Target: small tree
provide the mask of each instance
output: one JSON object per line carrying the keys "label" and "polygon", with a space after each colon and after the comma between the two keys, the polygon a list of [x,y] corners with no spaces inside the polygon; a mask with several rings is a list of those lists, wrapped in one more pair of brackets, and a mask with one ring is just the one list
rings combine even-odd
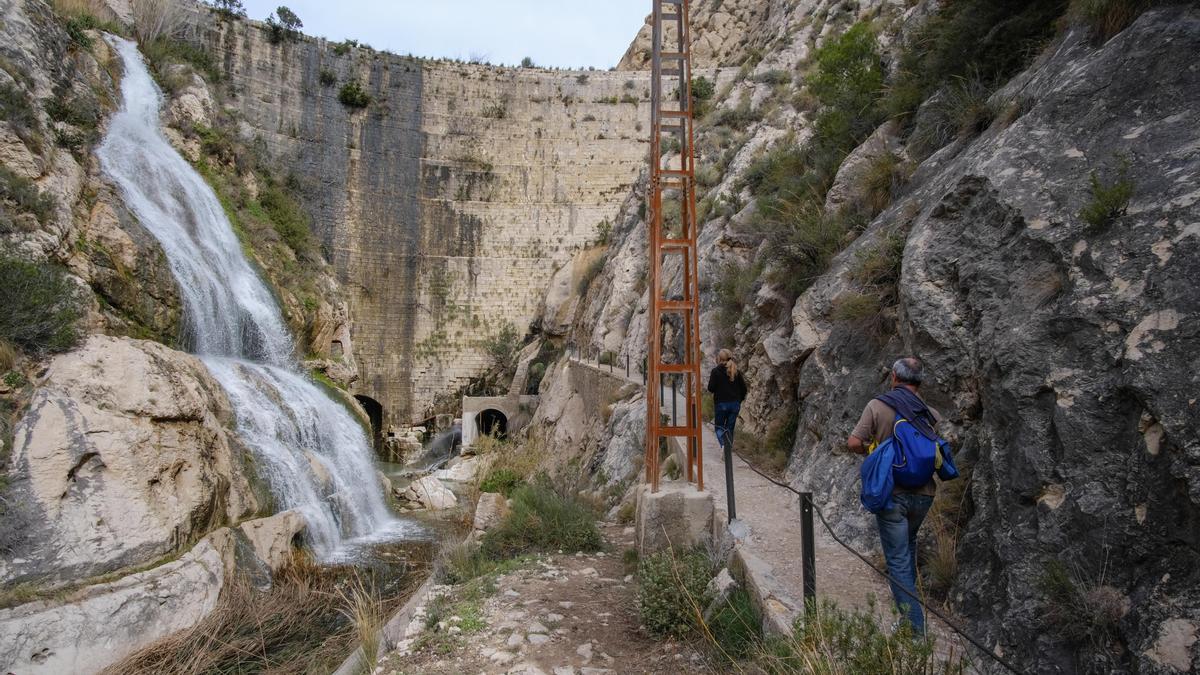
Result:
{"label": "small tree", "polygon": [[286,40],[294,41],[298,39],[303,23],[295,13],[286,6],[279,6],[266,20],[269,38],[274,45]]}
{"label": "small tree", "polygon": [[210,4],[219,12],[227,16],[246,16],[246,11],[241,0],[210,0]]}
{"label": "small tree", "polygon": [[536,66],[536,65],[532,58],[527,56],[522,59],[520,66],[524,68],[532,68]]}

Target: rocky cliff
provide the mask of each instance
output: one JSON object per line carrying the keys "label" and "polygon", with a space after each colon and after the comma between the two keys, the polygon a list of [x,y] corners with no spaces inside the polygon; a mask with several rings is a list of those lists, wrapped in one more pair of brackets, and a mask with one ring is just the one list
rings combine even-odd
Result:
{"label": "rocky cliff", "polygon": [[[1183,3],[1117,14],[1123,3],[1008,3],[1003,12],[984,3],[698,2],[695,52],[703,64],[739,69],[728,86],[718,86],[699,131],[704,352],[733,346],[753,387],[741,419],[764,458],[777,451],[792,485],[816,491],[837,528],[862,548],[874,546],[874,528],[857,503],[857,459],[841,449],[864,403],[885,386],[888,365],[901,354],[917,354],[930,368],[926,396],[942,413],[968,480],[945,488],[926,533],[925,582],[965,617],[972,630],[1032,672],[1187,672],[1198,662],[1197,531],[1195,352],[1200,298],[1194,289],[1197,231],[1197,69],[1187,65],[1200,44],[1200,13]],[[581,293],[548,296],[543,325],[638,362],[645,352],[644,225],[639,194],[634,193],[617,217],[608,260]],[[924,83],[954,58],[975,69],[937,83]],[[1005,40],[1026,45],[1027,60],[996,59]],[[636,40],[622,66],[644,67],[645,35]],[[855,116],[837,118],[840,105],[866,101]],[[937,50],[958,39],[945,61]]]}

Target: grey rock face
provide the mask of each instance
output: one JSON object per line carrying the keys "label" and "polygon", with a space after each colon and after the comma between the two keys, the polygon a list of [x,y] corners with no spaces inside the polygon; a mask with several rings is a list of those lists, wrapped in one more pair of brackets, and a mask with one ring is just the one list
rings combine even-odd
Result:
{"label": "grey rock face", "polygon": [[[1182,64],[1200,49],[1200,11],[1182,7],[1151,12],[1100,49],[1074,33],[997,95],[1024,97],[1032,108],[1009,126],[1000,121],[974,143],[946,147],[920,167],[911,197],[883,214],[793,310],[793,348],[815,348],[799,370],[800,431],[789,470],[794,483],[822,490],[842,529],[862,545],[870,544],[875,532],[855,504],[858,460],[836,454],[866,400],[882,388],[888,363],[904,352],[922,357],[932,377],[925,395],[947,418],[946,428],[971,474],[966,526],[958,552],[959,575],[950,595],[976,631],[1037,673],[1088,669],[1168,673],[1181,662],[1178,639],[1200,620],[1200,530],[1200,416],[1197,411],[1200,294],[1195,287],[1200,239],[1200,153],[1200,73]],[[889,232],[908,230],[900,287],[899,334],[881,344],[827,318],[830,305],[846,288],[845,276],[860,252]],[[1113,596],[1112,626],[1089,616],[1102,640],[1086,649],[1063,635],[1043,579],[1061,562],[1082,597]],[[1103,182],[1118,181],[1124,161],[1135,190],[1127,213],[1097,227],[1078,215],[1092,199],[1089,177],[1094,170]]]}

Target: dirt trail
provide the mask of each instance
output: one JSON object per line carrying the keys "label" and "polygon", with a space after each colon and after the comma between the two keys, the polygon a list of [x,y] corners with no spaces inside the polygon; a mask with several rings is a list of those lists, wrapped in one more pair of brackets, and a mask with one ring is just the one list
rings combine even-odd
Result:
{"label": "dirt trail", "polygon": [[[707,670],[699,652],[691,646],[655,640],[640,630],[636,607],[636,583],[622,560],[622,552],[633,547],[633,529],[606,524],[602,529],[609,550],[601,553],[539,556],[496,578],[494,592],[484,598],[472,598],[467,587],[437,587],[435,593],[446,594],[441,603],[452,610],[468,610],[441,618],[441,625],[410,636],[375,671],[386,674],[513,673],[567,675],[601,675],[607,673],[673,673]],[[422,627],[428,614],[439,611],[428,602],[413,624]]]}
{"label": "dirt trail", "polygon": [[[794,493],[770,482],[750,469],[746,462],[734,456],[735,505],[739,520],[748,526],[749,533],[744,542],[749,551],[771,566],[773,575],[783,589],[790,594],[795,610],[801,608],[803,601],[803,580],[799,498]],[[885,580],[865,563],[836,543],[818,520],[815,524],[816,564],[817,572],[816,585],[818,598],[833,600],[843,609],[874,610],[881,626],[887,628],[893,621],[890,590]],[[724,463],[712,424],[705,424],[703,432],[705,488],[713,493],[719,519],[727,518]],[[928,623],[939,644],[938,652],[945,656],[964,653],[968,645],[936,617],[929,616]],[[642,385],[640,378],[625,378],[624,370],[614,369],[611,374]],[[609,368],[594,362],[579,363],[609,373]],[[676,409],[685,409],[681,396]],[[669,412],[669,405],[664,405],[664,412]]]}

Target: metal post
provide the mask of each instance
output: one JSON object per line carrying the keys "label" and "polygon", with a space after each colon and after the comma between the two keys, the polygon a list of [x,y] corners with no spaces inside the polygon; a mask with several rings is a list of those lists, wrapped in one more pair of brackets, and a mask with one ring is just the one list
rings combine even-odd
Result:
{"label": "metal post", "polygon": [[737,518],[736,513],[736,506],[734,480],[732,452],[733,442],[728,433],[725,433],[725,441],[723,445],[727,499],[728,521],[732,522]]}
{"label": "metal post", "polygon": [[625,373],[627,380],[630,376],[630,357],[628,353],[626,355]]}
{"label": "metal post", "polygon": [[812,493],[805,492],[800,495],[801,513],[801,522],[803,585],[803,592],[806,603],[816,598],[816,574],[815,553],[813,511],[814,507]]}

